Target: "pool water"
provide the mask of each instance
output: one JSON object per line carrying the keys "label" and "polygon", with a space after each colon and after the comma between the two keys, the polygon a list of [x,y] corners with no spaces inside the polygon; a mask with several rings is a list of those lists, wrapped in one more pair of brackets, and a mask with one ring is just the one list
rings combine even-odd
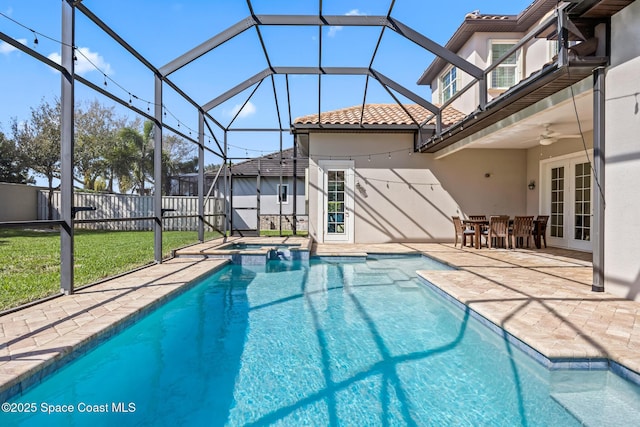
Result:
{"label": "pool water", "polygon": [[[467,425],[602,425],[619,421],[617,407],[607,407],[604,395],[614,395],[619,406],[640,408],[638,388],[607,372],[550,372],[420,283],[414,271],[445,267],[421,257],[384,257],[355,263],[307,262],[271,262],[266,266],[229,265],[63,369],[12,402],[38,405],[35,414],[0,414],[0,425],[148,425],[195,426],[280,425],[284,426]],[[75,412],[46,414],[44,409],[68,404]],[[635,424],[625,415],[624,425]],[[98,412],[86,412],[88,406]]]}

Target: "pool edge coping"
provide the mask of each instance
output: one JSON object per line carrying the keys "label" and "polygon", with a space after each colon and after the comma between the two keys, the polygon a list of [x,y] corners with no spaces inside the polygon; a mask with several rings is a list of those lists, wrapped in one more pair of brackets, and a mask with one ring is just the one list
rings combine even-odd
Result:
{"label": "pool edge coping", "polygon": [[478,312],[421,275],[416,272],[418,278],[421,283],[438,294],[446,301],[462,311],[466,312],[483,326],[492,332],[501,337],[538,363],[550,371],[557,370],[606,370],[640,387],[640,374],[622,364],[608,357],[580,358],[563,357],[553,358],[548,357],[520,338],[496,324]]}

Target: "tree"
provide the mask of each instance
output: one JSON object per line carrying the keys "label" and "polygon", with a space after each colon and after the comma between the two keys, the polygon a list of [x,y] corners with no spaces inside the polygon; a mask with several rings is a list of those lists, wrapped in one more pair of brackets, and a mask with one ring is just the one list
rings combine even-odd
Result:
{"label": "tree", "polygon": [[166,195],[171,194],[171,178],[178,175],[196,172],[198,165],[198,156],[190,157],[193,148],[193,144],[181,138],[174,135],[168,135],[163,138],[162,170],[163,194]]}
{"label": "tree", "polygon": [[61,129],[60,125],[61,105],[58,98],[53,106],[43,99],[40,105],[31,109],[31,116],[29,120],[19,123],[15,117],[12,121],[12,129],[13,137],[19,151],[30,168],[37,174],[47,179],[49,193],[48,198],[49,214],[47,219],[52,220],[53,179],[60,178],[60,165]]}
{"label": "tree", "polygon": [[13,140],[9,139],[0,130],[0,182],[27,184],[35,184],[35,179],[28,174],[28,168],[25,162],[22,155],[18,150]]}
{"label": "tree", "polygon": [[76,181],[81,182],[84,188],[95,190],[96,178],[103,177],[109,180],[109,190],[113,191],[113,178],[111,172],[112,168],[108,159],[114,157],[109,155],[110,151],[114,149],[114,143],[117,138],[118,130],[126,125],[124,119],[115,117],[114,107],[105,107],[95,100],[87,104],[86,109],[78,108],[75,114],[75,142],[74,151],[75,163],[74,168]]}
{"label": "tree", "polygon": [[114,172],[118,178],[120,190],[124,192],[136,192],[141,195],[148,194],[145,185],[147,182],[152,183],[153,165],[153,150],[151,134],[153,127],[151,122],[145,122],[142,134],[135,128],[136,122],[129,126],[121,129],[118,133],[116,147],[112,159]]}

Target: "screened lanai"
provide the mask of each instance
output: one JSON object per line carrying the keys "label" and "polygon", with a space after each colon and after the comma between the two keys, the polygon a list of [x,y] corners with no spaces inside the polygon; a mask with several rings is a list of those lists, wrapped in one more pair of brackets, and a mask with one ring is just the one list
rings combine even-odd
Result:
{"label": "screened lanai", "polygon": [[[484,70],[443,47],[453,29],[444,27],[446,20],[431,15],[427,3],[397,0],[367,2],[319,1],[284,3],[261,0],[233,1],[203,5],[156,3],[139,6],[127,2],[65,1],[46,5],[57,24],[41,29],[28,21],[28,14],[3,13],[0,39],[7,46],[27,56],[38,73],[56,77],[60,108],[59,219],[2,221],[2,228],[57,229],[60,233],[60,286],[64,294],[74,293],[77,256],[76,233],[79,224],[143,222],[153,231],[153,263],[164,261],[163,238],[168,222],[190,217],[195,241],[204,241],[213,229],[224,235],[234,233],[230,200],[233,167],[241,162],[293,149],[293,183],[298,182],[296,162],[309,156],[299,142],[311,128],[358,132],[371,128],[364,118],[366,104],[395,104],[404,114],[403,131],[414,133],[414,152],[432,152],[468,134],[474,122],[492,124],[491,100],[486,87],[491,72],[515,53],[514,47]],[[152,124],[147,135],[151,143],[151,168],[148,214],[125,217],[97,212],[91,201],[79,206],[74,202],[78,103],[96,97],[119,111]],[[190,209],[172,208],[163,203],[164,168],[163,146],[169,136],[187,141],[197,162],[197,194]],[[430,89],[418,80],[426,66],[438,58],[474,80],[445,103],[432,103]],[[539,36],[558,40],[559,62],[553,65],[557,71],[570,64],[565,54],[571,38],[575,36],[575,28],[562,8],[524,37],[519,47]],[[443,126],[443,120],[456,98],[468,90],[477,92],[478,108],[455,126]],[[322,113],[353,106],[361,115],[346,123],[325,123]],[[528,0],[501,6],[501,13],[516,15],[529,4]],[[469,12],[463,2],[453,2],[448,13],[457,13],[456,23]],[[28,85],[28,76],[3,81],[7,85]],[[296,125],[295,118],[317,116],[303,126]],[[567,76],[559,72],[544,84],[551,84]],[[219,165],[206,178],[206,165]],[[299,209],[292,197],[294,222]],[[574,73],[575,80],[586,75]],[[280,155],[280,170],[285,169]]]}

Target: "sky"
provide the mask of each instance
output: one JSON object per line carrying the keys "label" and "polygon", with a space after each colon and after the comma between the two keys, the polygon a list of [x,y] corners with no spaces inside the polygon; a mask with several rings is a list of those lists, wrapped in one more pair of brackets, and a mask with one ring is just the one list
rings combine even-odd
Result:
{"label": "sky", "polygon": [[[259,32],[253,27],[170,75],[169,79],[201,106],[271,65],[276,66],[325,66],[368,67],[381,33],[381,27],[322,27],[288,26],[261,26]],[[84,0],[83,4],[152,64],[159,68],[252,14],[246,0],[108,0]],[[276,75],[246,90],[210,111],[215,120],[227,128],[243,104],[243,109],[232,123],[231,129],[289,128],[289,109],[293,118],[324,111],[363,104],[366,80],[364,76],[290,76]],[[77,49],[76,73],[145,111],[153,112],[154,80],[152,73],[78,10],[75,37]],[[9,134],[11,119],[27,120],[31,109],[45,100],[51,103],[60,93],[60,76],[57,71],[0,40],[0,131]],[[483,14],[517,14],[526,8],[533,0],[452,0],[446,1],[396,0],[391,11],[392,17],[443,46],[462,22],[466,13],[478,10]],[[0,32],[58,62],[61,50],[61,2],[49,0],[0,0]],[[434,58],[433,54],[390,30],[385,30],[371,67],[423,98],[431,100],[430,88],[415,83]],[[229,156],[238,158],[258,156],[293,146],[290,133],[232,131],[228,133]],[[196,138],[198,111],[165,84],[163,94],[166,124]],[[324,15],[387,15],[392,0],[323,0],[321,6]],[[251,0],[255,15],[318,15],[320,0]],[[84,104],[96,99],[105,106],[114,106],[119,115],[133,120],[138,115],[78,82],[75,91],[76,104]],[[395,103],[394,98],[379,84],[371,79],[366,90],[366,103]],[[222,142],[224,132],[212,122],[215,138]],[[220,162],[215,156],[207,153],[205,164]],[[204,143],[216,150],[214,139],[208,134]],[[395,93],[402,102],[412,102]]]}

